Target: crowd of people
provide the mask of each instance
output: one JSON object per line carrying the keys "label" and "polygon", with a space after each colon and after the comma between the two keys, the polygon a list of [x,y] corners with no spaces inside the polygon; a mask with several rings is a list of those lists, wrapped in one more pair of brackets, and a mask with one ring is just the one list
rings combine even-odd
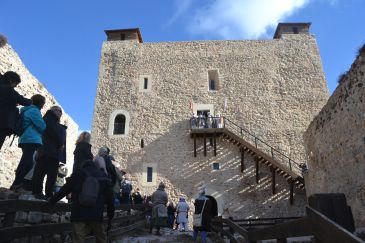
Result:
{"label": "crowd of people", "polygon": [[191,125],[192,129],[209,128],[224,128],[224,117],[222,117],[219,113],[214,116],[209,112],[205,113],[199,113],[198,115],[195,113],[192,114],[191,121]]}
{"label": "crowd of people", "polygon": [[[178,230],[182,232],[188,231],[188,217],[190,208],[184,197],[180,197],[179,201],[175,207],[172,201],[168,203],[168,196],[165,190],[165,184],[161,181],[156,191],[152,195],[149,202],[152,208],[151,217],[149,221],[150,225],[150,233],[152,233],[154,228],[156,228],[156,235],[160,235],[160,227],[167,227]],[[199,215],[201,220],[199,224],[194,221],[193,228],[193,240],[196,240],[199,232],[201,232],[201,241],[206,243],[207,234],[211,229],[211,222],[213,202],[209,198],[205,196],[205,188],[201,187],[199,191],[199,195],[194,202],[194,215]]]}
{"label": "crowd of people", "polygon": [[[107,205],[107,215],[110,222],[114,215],[115,206],[121,204],[144,204],[148,208],[147,213],[150,225],[150,233],[156,227],[156,234],[160,234],[160,227],[179,227],[180,231],[188,231],[188,215],[190,207],[182,196],[176,206],[171,201],[168,205],[168,196],[165,190],[165,185],[162,181],[155,192],[150,196],[142,196],[139,187],[134,190],[128,175],[114,159],[109,148],[105,146],[100,147],[96,155],[92,154],[91,136],[89,132],[83,132],[78,136],[74,153],[74,162],[71,175],[67,178],[68,172],[66,166],[66,142],[67,126],[61,124],[62,110],[60,106],[53,106],[42,115],[41,111],[46,102],[46,98],[39,94],[35,94],[29,99],[25,98],[14,89],[22,81],[17,73],[10,71],[0,76],[0,137],[0,152],[7,137],[18,137],[18,145],[23,152],[15,172],[15,178],[9,190],[17,191],[30,190],[36,199],[45,200],[51,205],[66,197],[72,203],[71,210],[71,221],[74,227],[73,242],[83,242],[88,233],[93,232],[96,238],[96,242],[106,242],[106,235],[103,226],[103,218],[104,206]],[[202,220],[199,225],[194,225],[193,239],[196,239],[198,232],[202,231],[202,242],[206,242],[206,232],[210,230],[210,211],[211,203],[205,195],[205,190],[201,189],[199,197],[195,201],[195,214],[202,216]],[[192,125],[196,127],[220,127],[222,123],[220,118],[213,118],[209,113],[206,118],[193,116]],[[42,188],[46,175],[45,189]],[[18,105],[22,106],[19,111]]]}

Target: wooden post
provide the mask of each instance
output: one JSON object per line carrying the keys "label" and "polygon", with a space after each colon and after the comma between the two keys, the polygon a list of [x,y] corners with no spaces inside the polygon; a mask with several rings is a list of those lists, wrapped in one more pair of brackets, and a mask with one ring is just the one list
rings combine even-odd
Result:
{"label": "wooden post", "polygon": [[206,133],[203,134],[204,142],[204,156],[207,156],[207,152],[206,141]]}
{"label": "wooden post", "polygon": [[294,181],[292,179],[289,181],[290,185],[290,205],[293,205],[294,203],[294,194],[293,196],[294,192]]}
{"label": "wooden post", "polygon": [[[233,228],[229,226],[229,232],[234,238],[234,234],[235,232]],[[232,217],[228,217],[230,218],[228,219],[232,221],[234,219]],[[233,243],[235,241],[230,240],[230,243]]]}
{"label": "wooden post", "polygon": [[276,185],[275,177],[276,173],[275,172],[275,168],[273,167],[271,167],[272,177],[272,194],[274,195],[276,192],[276,187],[275,183]]}
{"label": "wooden post", "polygon": [[243,173],[245,168],[244,165],[244,148],[243,147],[239,148],[241,149],[241,173]]}
{"label": "wooden post", "polygon": [[194,157],[197,157],[197,151],[196,138],[196,134],[194,133],[193,137],[194,135]]}
{"label": "wooden post", "polygon": [[258,158],[255,158],[256,166],[256,183],[259,183],[259,162]]}
{"label": "wooden post", "polygon": [[217,148],[216,139],[217,135],[216,137],[216,132],[214,132],[213,136],[214,136],[213,140],[214,146],[214,156],[218,155],[217,154]]}

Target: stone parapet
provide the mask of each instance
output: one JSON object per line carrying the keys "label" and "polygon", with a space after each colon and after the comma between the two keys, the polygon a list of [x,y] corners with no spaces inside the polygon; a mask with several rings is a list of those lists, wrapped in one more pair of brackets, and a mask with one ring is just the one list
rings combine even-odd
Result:
{"label": "stone parapet", "polygon": [[365,179],[364,175],[365,167],[365,151],[364,147],[365,141],[365,54],[365,47],[363,47],[349,71],[342,76],[339,84],[327,103],[310,124],[304,136],[307,151],[309,159],[306,184],[308,195],[319,193],[345,193],[348,203],[351,207],[355,220],[356,228],[365,227]]}

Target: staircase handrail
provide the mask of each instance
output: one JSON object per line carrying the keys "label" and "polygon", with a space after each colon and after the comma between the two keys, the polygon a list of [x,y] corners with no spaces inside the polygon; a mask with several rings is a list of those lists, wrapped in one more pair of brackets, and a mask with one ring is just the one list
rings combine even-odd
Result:
{"label": "staircase handrail", "polygon": [[[270,148],[271,152],[271,156],[274,160],[274,152],[279,155],[284,157],[284,158],[288,159],[288,162],[290,171],[293,171],[292,167],[294,166],[295,167],[300,171],[304,170],[303,169],[301,164],[295,161],[277,149],[276,149],[255,135],[250,132],[246,129],[238,125],[232,121],[227,118],[228,117],[223,117],[224,121],[224,128],[226,128],[226,125],[230,123],[231,124],[234,126],[235,126],[240,129],[241,133],[241,137],[243,134],[243,132],[254,138],[255,143],[255,147],[258,148],[258,142],[259,142],[265,145]],[[234,132],[234,131],[235,130],[231,131]]]}

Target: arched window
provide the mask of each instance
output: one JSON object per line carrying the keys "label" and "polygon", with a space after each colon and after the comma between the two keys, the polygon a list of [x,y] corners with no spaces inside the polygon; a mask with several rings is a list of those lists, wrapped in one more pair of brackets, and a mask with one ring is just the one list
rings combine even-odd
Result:
{"label": "arched window", "polygon": [[114,126],[113,135],[121,135],[125,134],[126,117],[122,114],[120,114],[116,116],[114,120]]}
{"label": "arched window", "polygon": [[118,109],[113,111],[110,115],[109,120],[108,133],[109,137],[118,138],[126,138],[129,132],[129,130],[130,116],[128,111],[122,109]]}

